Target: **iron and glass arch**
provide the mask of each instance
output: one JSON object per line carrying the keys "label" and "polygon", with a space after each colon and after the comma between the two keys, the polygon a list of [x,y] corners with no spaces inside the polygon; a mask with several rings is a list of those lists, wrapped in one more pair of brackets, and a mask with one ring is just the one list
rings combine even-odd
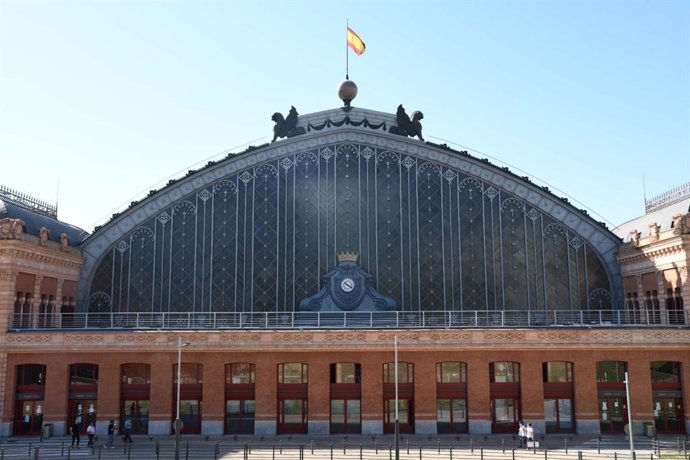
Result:
{"label": "iron and glass arch", "polygon": [[317,133],[259,148],[212,165],[163,189],[114,219],[84,243],[85,266],[82,282],[82,298],[90,311],[139,312],[290,312],[298,310],[300,300],[320,290],[321,277],[336,264],[336,253],[345,250],[358,251],[361,265],[373,276],[377,291],[396,300],[398,311],[518,310],[540,312],[615,308],[619,294],[615,279],[617,239],[596,222],[540,188],[494,166],[470,156],[418,141],[346,127],[333,132]]}

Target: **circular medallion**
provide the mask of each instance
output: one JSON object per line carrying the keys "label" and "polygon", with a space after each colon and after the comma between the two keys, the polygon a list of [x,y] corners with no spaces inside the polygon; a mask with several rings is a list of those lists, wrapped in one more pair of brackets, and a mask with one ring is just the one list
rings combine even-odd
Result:
{"label": "circular medallion", "polygon": [[341,288],[344,292],[352,292],[355,286],[355,282],[350,278],[346,278],[342,280],[341,285],[340,284]]}

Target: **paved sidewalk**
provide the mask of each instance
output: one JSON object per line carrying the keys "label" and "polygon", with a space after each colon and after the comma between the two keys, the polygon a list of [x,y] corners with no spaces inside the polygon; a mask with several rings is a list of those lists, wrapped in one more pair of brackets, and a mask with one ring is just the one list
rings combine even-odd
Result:
{"label": "paved sidewalk", "polygon": [[[630,444],[626,436],[606,436],[599,438],[588,436],[550,435],[539,439],[540,445],[537,449],[518,449],[517,440],[510,435],[442,435],[438,436],[402,435],[400,443],[400,459],[405,460],[486,460],[621,460],[630,459]],[[180,459],[189,460],[219,459],[266,460],[284,459],[307,460],[394,460],[394,436],[305,436],[277,436],[273,437],[233,436],[211,437],[184,435],[180,445]],[[124,444],[119,436],[113,449],[104,449],[102,437],[91,450],[83,442],[79,449],[70,448],[71,437],[55,437],[41,441],[40,438],[14,437],[0,440],[0,460],[76,459],[117,459],[166,460],[175,458],[175,436],[150,437],[146,436],[134,436],[134,443]],[[690,441],[684,435],[660,437],[659,442],[663,458],[688,459],[687,452]],[[651,438],[641,437],[635,439],[636,460],[659,458]]]}

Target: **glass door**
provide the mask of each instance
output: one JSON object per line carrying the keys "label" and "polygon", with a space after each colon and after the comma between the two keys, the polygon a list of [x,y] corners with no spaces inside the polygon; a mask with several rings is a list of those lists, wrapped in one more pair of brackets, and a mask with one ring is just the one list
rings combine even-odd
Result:
{"label": "glass door", "polygon": [[278,425],[277,429],[279,434],[303,434],[308,432],[307,420],[308,422],[307,399],[283,399],[279,401]]}
{"label": "glass door", "polygon": [[628,423],[627,412],[627,406],[624,398],[616,397],[611,397],[607,398],[599,398],[600,420],[600,427],[601,433],[624,433],[624,426]]}
{"label": "glass door", "polygon": [[519,400],[512,398],[496,398],[491,400],[492,424],[492,433],[514,433],[518,431],[519,409]]}
{"label": "glass door", "polygon": [[666,398],[654,397],[654,408],[655,428],[657,433],[664,434],[677,434],[684,433],[682,403],[682,399],[678,398]]}
{"label": "glass door", "polygon": [[43,415],[44,401],[40,400],[17,400],[16,403],[13,434],[18,435],[40,435],[43,422]]}

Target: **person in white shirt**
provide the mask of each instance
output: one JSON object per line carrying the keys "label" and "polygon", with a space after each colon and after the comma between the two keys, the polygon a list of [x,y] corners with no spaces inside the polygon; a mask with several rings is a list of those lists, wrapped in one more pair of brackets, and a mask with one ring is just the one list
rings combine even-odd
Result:
{"label": "person in white shirt", "polygon": [[527,441],[530,442],[530,441],[534,442],[534,430],[531,424],[531,423],[527,425],[526,431]]}
{"label": "person in white shirt", "polygon": [[519,447],[522,447],[526,445],[526,428],[524,424],[520,420],[519,425],[518,433],[519,443]]}

